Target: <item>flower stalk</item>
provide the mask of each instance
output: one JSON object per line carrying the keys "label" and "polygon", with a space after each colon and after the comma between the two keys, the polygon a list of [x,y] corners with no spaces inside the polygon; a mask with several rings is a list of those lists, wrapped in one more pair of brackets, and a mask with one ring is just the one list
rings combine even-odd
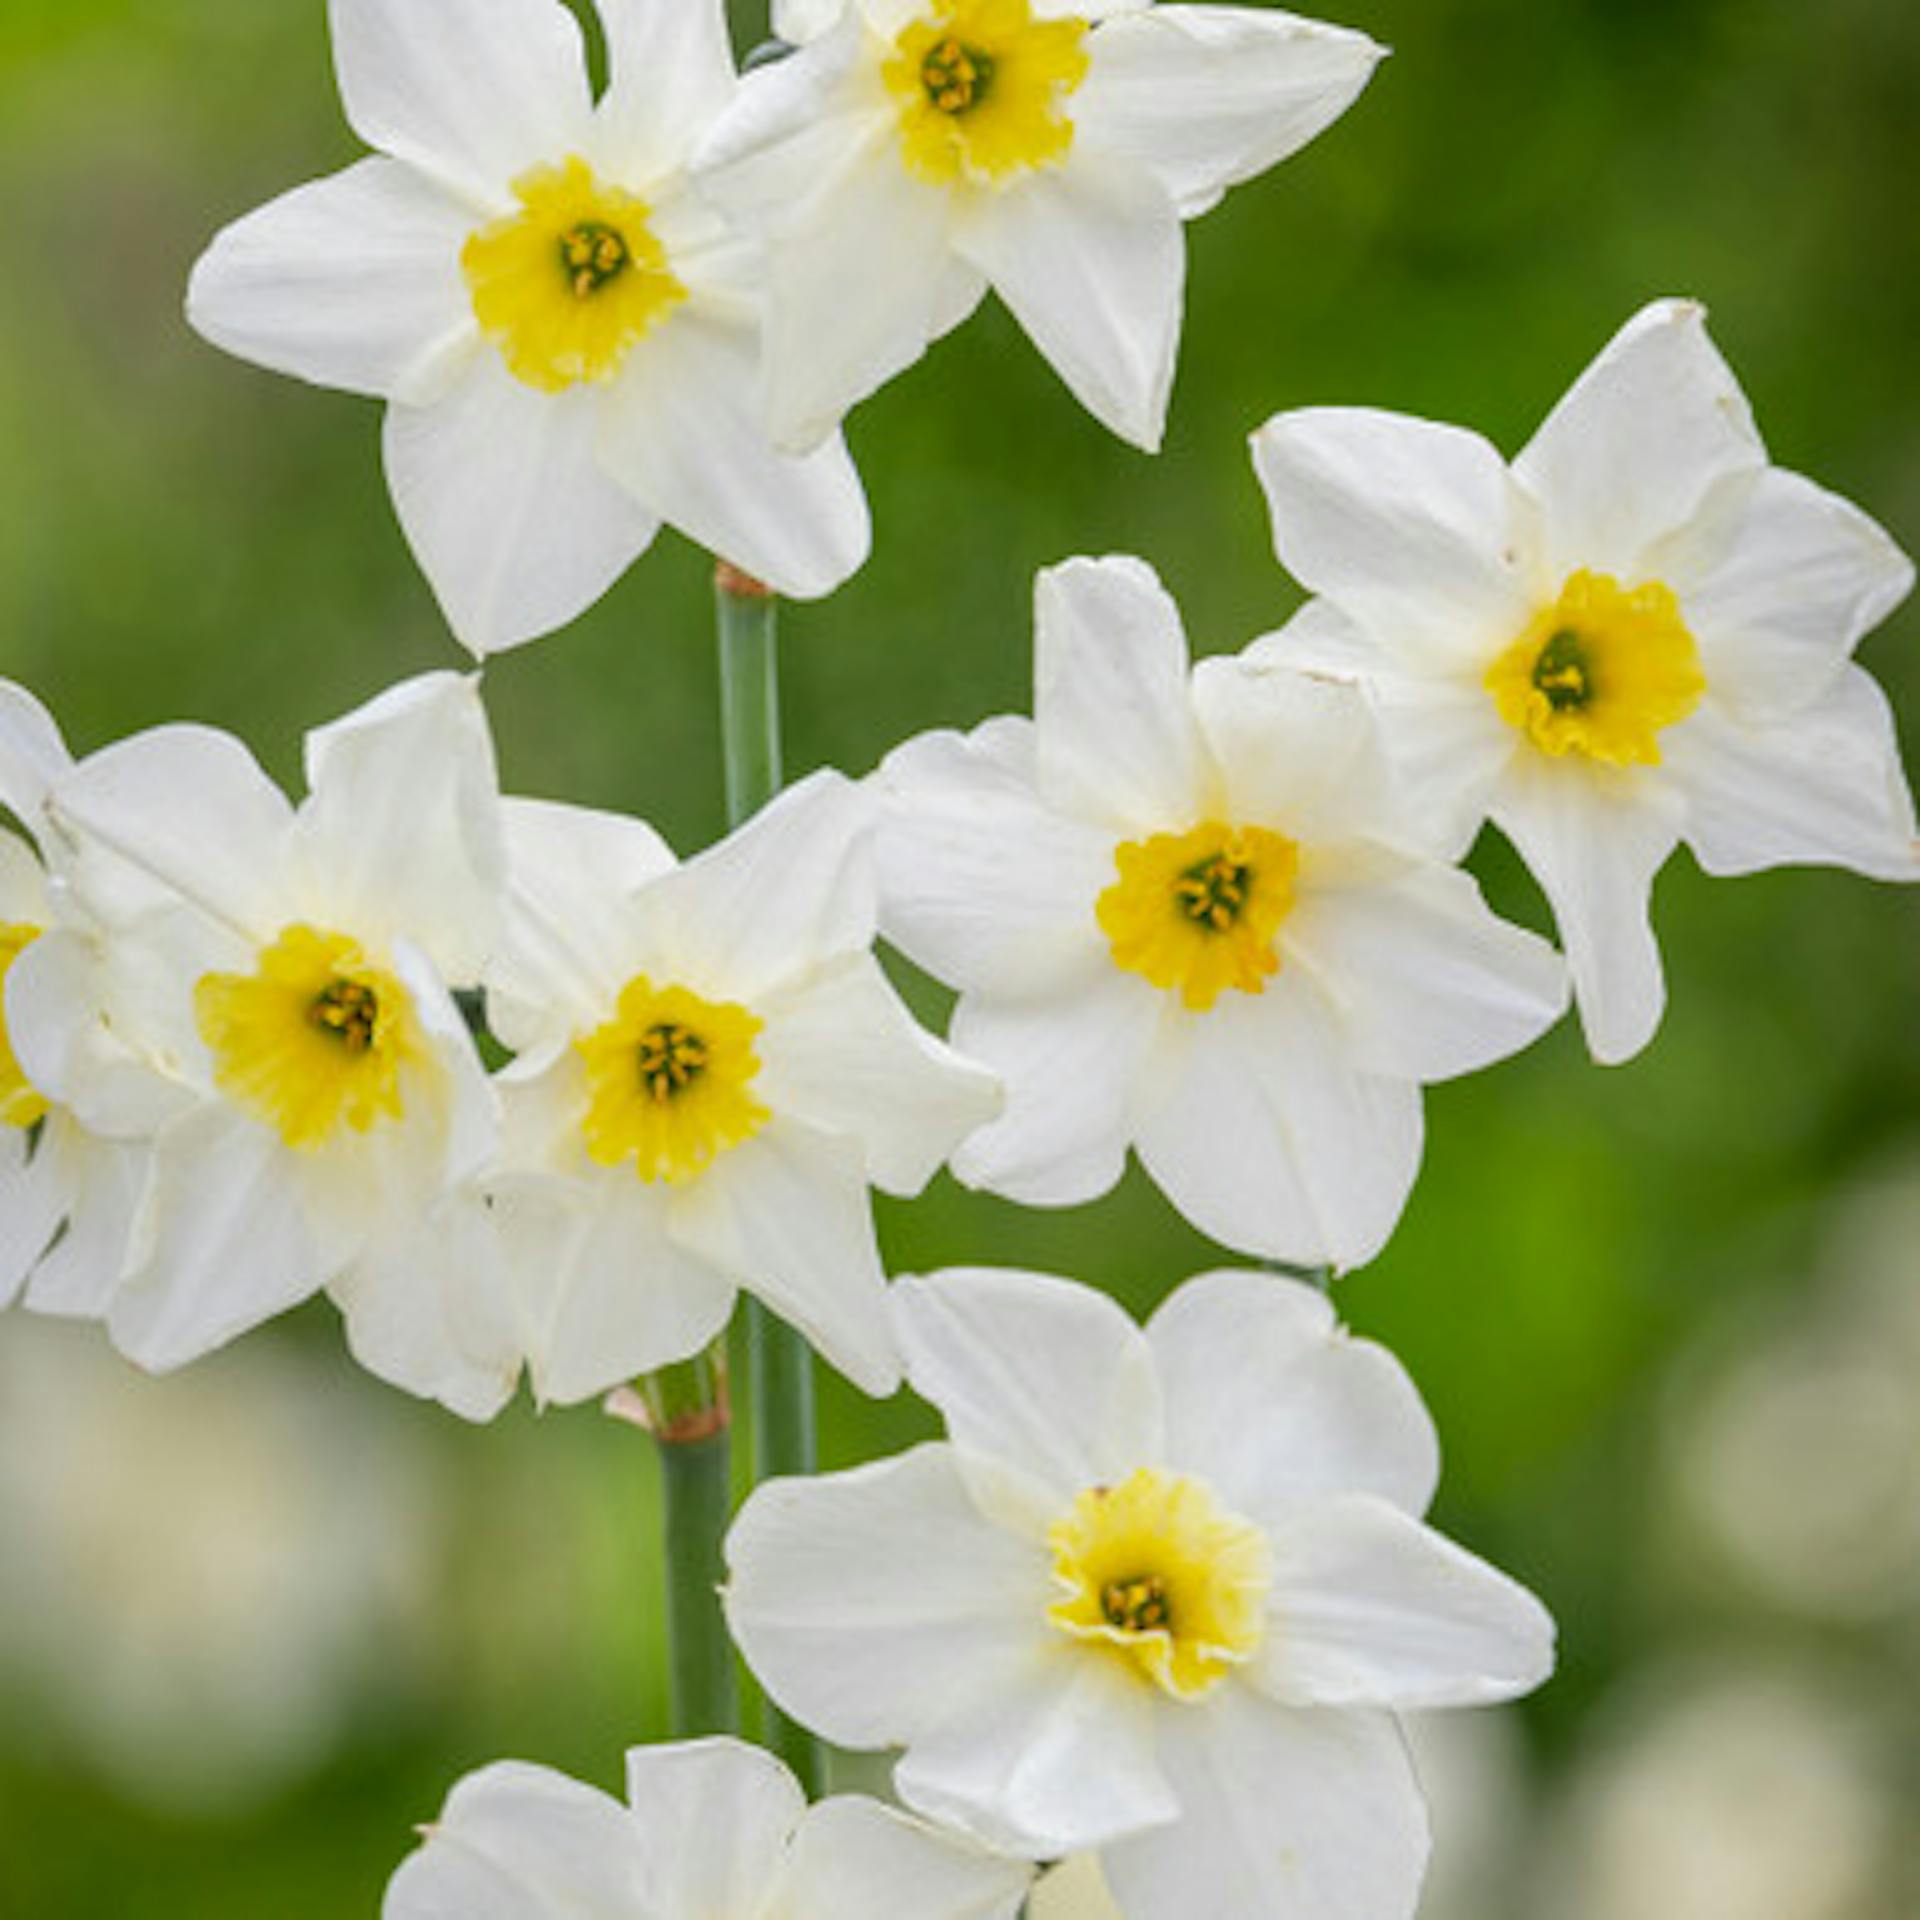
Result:
{"label": "flower stalk", "polygon": [[672,1737],[681,1738],[737,1732],[740,1723],[735,1653],[717,1600],[724,1569],[721,1546],[731,1515],[731,1411],[724,1343],[718,1343],[701,1354],[643,1377],[635,1387],[636,1415],[658,1444],[662,1478],[663,1539],[670,1657],[669,1706]]}
{"label": "flower stalk", "polygon": [[[723,752],[729,825],[738,826],[771,800],[783,783],[779,712],[776,596],[764,583],[722,560],[715,577]],[[750,1297],[744,1304],[755,1485],[773,1477],[812,1474],[818,1465],[812,1355],[803,1337]],[[813,1737],[768,1704],[765,1743],[786,1762],[811,1796],[823,1785],[820,1748]]]}

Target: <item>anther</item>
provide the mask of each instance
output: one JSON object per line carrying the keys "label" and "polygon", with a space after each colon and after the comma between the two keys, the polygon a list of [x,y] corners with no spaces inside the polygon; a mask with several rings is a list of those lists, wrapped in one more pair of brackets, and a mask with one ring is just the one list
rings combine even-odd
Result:
{"label": "anther", "polygon": [[688,1029],[670,1021],[651,1028],[642,1036],[637,1053],[638,1076],[645,1091],[656,1103],[664,1103],[686,1090],[708,1065],[708,1050],[703,1040]]}
{"label": "anther", "polygon": [[1101,1590],[1102,1613],[1108,1624],[1122,1631],[1142,1633],[1167,1630],[1171,1621],[1165,1584],[1158,1575],[1137,1575],[1107,1583]]}
{"label": "anther", "polygon": [[1557,713],[1583,708],[1591,702],[1594,693],[1590,661],[1585,643],[1580,633],[1571,627],[1554,632],[1542,648],[1533,668],[1532,683]]}
{"label": "anther", "polygon": [[618,230],[602,222],[589,220],[577,223],[559,239],[560,261],[576,297],[583,300],[602,290],[633,263],[627,240]]}
{"label": "anther", "polygon": [[313,1025],[331,1038],[338,1040],[349,1053],[360,1054],[370,1050],[374,1040],[378,1017],[378,998],[371,988],[358,981],[342,978],[333,981],[315,998],[308,1012]]}
{"label": "anther", "polygon": [[1221,852],[1182,873],[1174,889],[1175,899],[1186,916],[1198,925],[1216,932],[1225,932],[1238,920],[1247,900],[1252,869]]}
{"label": "anther", "polygon": [[950,34],[936,43],[922,62],[921,79],[928,99],[938,111],[951,115],[963,114],[978,104],[991,86],[995,63],[988,55],[966,46]]}

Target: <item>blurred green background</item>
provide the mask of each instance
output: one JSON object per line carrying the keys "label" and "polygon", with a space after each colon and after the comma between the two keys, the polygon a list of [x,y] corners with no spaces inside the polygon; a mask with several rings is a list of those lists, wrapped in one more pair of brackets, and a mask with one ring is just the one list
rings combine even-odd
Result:
{"label": "blurred green background", "polygon": [[[1348,1318],[1397,1347],[1430,1399],[1448,1448],[1440,1523],[1542,1592],[1564,1630],[1560,1678],[1518,1718],[1471,1722],[1435,1753],[1445,1870],[1427,1911],[1461,1920],[1911,1920],[1920,1895],[1908,1810],[1920,1799],[1920,896],[1811,870],[1708,886],[1682,855],[1658,888],[1673,1007],[1652,1052],[1625,1070],[1592,1068],[1569,1025],[1522,1059],[1431,1096],[1427,1168],[1391,1250],[1339,1291]],[[995,308],[864,408],[850,426],[878,522],[872,564],[831,603],[790,612],[786,656],[790,766],[865,770],[905,735],[1027,707],[1032,573],[1073,552],[1138,551],[1163,570],[1201,651],[1232,649],[1281,622],[1298,596],[1273,563],[1243,438],[1277,408],[1359,401],[1476,425],[1511,451],[1629,312],[1665,292],[1703,297],[1780,459],[1852,497],[1920,548],[1920,9],[1887,0],[1357,0],[1340,15],[1398,50],[1345,123],[1191,230],[1191,306],[1167,453],[1149,461],[1097,430]],[[84,1329],[0,1325],[0,1917],[369,1916],[388,1873],[459,1773],[510,1754],[613,1783],[622,1746],[663,1729],[648,1445],[589,1409],[469,1430],[356,1374],[323,1302],[171,1382],[140,1380]],[[264,375],[204,347],[179,317],[187,268],[219,225],[357,152],[336,107],[321,0],[0,0],[0,668],[45,698],[82,752],[139,726],[189,716],[236,730],[291,781],[301,732],[409,673],[458,661],[387,508],[373,406]],[[721,827],[707,561],[670,535],[574,629],[493,663],[486,678],[509,789],[643,812],[689,852]],[[881,1217],[896,1271],[967,1260],[1073,1271],[1143,1306],[1215,1258],[1138,1179],[1091,1209],[1031,1215],[946,1185]],[[875,1408],[827,1384],[829,1461],[864,1459],[930,1428],[906,1400]],[[1862,655],[1920,728],[1920,617],[1907,608]],[[1474,860],[1501,910],[1541,925],[1541,902],[1500,846]]]}

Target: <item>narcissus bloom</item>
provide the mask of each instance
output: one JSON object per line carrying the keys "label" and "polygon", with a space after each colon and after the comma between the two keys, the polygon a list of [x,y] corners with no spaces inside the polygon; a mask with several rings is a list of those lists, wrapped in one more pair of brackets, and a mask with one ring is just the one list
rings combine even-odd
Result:
{"label": "narcissus bloom", "polygon": [[1365,674],[1378,692],[1396,765],[1421,806],[1461,850],[1489,816],[1515,844],[1553,902],[1592,1052],[1609,1063],[1637,1054],[1658,1027],[1666,996],[1649,911],[1652,878],[1683,839],[1710,874],[1733,875],[1799,861],[1842,865],[1884,880],[1920,880],[1914,812],[1886,699],[1851,654],[1912,587],[1913,567],[1881,529],[1847,502],[1770,463],[1742,392],[1710,340],[1698,305],[1667,300],[1637,315],[1576,384],[1511,468],[1487,441],[1459,429],[1358,409],[1309,410],[1275,417],[1253,437],[1282,563],[1320,597],[1254,653],[1274,661]]}
{"label": "narcissus bloom", "polygon": [[939,732],[906,744],[883,763],[882,927],[916,962],[960,990],[952,1041],[1003,1075],[1008,1108],[955,1156],[958,1177],[1029,1205],[1069,1205],[1095,1198],[1119,1179],[1130,1144],[1170,1199],[1205,1233],[1245,1252],[1306,1264],[1358,1265],[1384,1244],[1409,1195],[1423,1150],[1421,1084],[1472,1070],[1529,1044],[1565,1007],[1565,972],[1548,945],[1492,916],[1471,879],[1423,850],[1424,825],[1395,791],[1367,698],[1351,684],[1213,658],[1190,672],[1177,609],[1144,564],[1076,559],[1039,577],[1034,720],[994,719],[968,737]]}
{"label": "narcissus bloom", "polygon": [[74,918],[33,942],[13,965],[6,987],[10,1037],[33,1082],[93,1133],[152,1146],[124,1263],[95,1275],[110,1333],[128,1356],[155,1370],[185,1363],[375,1257],[385,1241],[413,1232],[444,1191],[488,1159],[497,1137],[492,1094],[448,985],[476,981],[500,911],[501,851],[491,747],[474,686],[448,674],[407,682],[308,739],[309,798],[295,809],[233,737],[200,727],[161,727],[102,750],[55,781],[45,803],[57,871],[76,905]]}
{"label": "narcissus bloom", "polygon": [[188,311],[201,333],[236,354],[316,383],[388,399],[385,464],[402,525],[459,639],[482,655],[550,632],[597,599],[668,523],[792,596],[823,595],[862,564],[870,534],[860,482],[837,439],[803,459],[777,454],[758,422],[760,271],[757,256],[688,190],[684,161],[736,90],[723,0],[597,0],[610,51],[611,82],[593,101],[578,22],[558,0],[330,0],[340,88],[351,124],[378,154],[279,199],[221,233],[194,272]]}
{"label": "narcissus bloom", "polygon": [[897,1283],[893,1302],[911,1385],[943,1413],[950,1438],[844,1474],[766,1482],[747,1501],[729,1537],[728,1619],[749,1664],[781,1707],[838,1744],[905,1748],[894,1781],[906,1803],[994,1845],[1048,1859],[1091,1849],[1126,1920],[1321,1920],[1330,1913],[1409,1920],[1428,1854],[1425,1815],[1395,1710],[1478,1704],[1526,1693],[1551,1670],[1552,1622],[1522,1588],[1420,1524],[1438,1476],[1435,1437],[1414,1388],[1383,1349],[1345,1337],[1317,1291],[1260,1273],[1209,1274],[1176,1291],[1143,1331],[1096,1290],[1029,1274],[966,1271]]}
{"label": "narcissus bloom", "polygon": [[456,1913],[500,1920],[783,1920],[1015,1920],[1032,1871],[859,1795],[834,1796],[810,1808],[794,1779],[773,1756],[736,1740],[720,1738],[629,1751],[626,1804],[542,1766],[499,1762],[460,1781],[421,1847],[393,1876],[382,1907],[383,1920],[439,1920]]}
{"label": "narcissus bloom", "polygon": [[1153,7],[1127,0],[785,0],[775,24],[800,50],[748,76],[736,103],[695,159],[702,183],[728,212],[767,241],[771,254],[769,364],[771,420],[781,443],[805,447],[970,313],[991,285],[1084,405],[1114,431],[1151,450],[1160,440],[1180,334],[1185,258],[1181,224],[1312,140],[1355,100],[1383,52],[1363,35],[1281,13],[1215,6]]}
{"label": "narcissus bloom", "polygon": [[891,1393],[900,1378],[868,1192],[917,1193],[963,1136],[999,1109],[993,1076],[963,1061],[915,1025],[872,956],[876,916],[869,793],[824,772],[800,783],[725,841],[681,866],[654,832],[635,820],[542,803],[509,801],[510,897],[505,943],[487,978],[492,1026],[519,1056],[503,1074],[509,1168],[564,1183],[574,1202],[569,1216],[528,1225],[547,1245],[517,1262],[538,1283],[542,1305],[529,1319],[526,1356],[542,1399],[575,1401],[697,1351],[723,1329],[742,1285],[802,1330],[828,1360],[868,1392]]}
{"label": "narcissus bloom", "polygon": [[[0,830],[0,1307],[21,1296],[35,1312],[86,1317],[96,1313],[122,1260],[144,1171],[144,1149],[99,1137],[48,1096],[29,1076],[13,1046],[3,995],[16,961],[53,928],[63,911],[32,843]],[[0,801],[36,839],[46,832],[44,804],[48,790],[71,764],[57,725],[38,700],[18,685],[0,681]]]}

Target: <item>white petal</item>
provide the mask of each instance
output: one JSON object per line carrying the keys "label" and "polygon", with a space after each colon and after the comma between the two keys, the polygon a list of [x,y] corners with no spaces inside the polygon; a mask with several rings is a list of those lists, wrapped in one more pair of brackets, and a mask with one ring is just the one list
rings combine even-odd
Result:
{"label": "white petal", "polygon": [[403,937],[421,949],[446,979],[461,986],[476,984],[496,936],[505,860],[493,747],[475,680],[438,672],[401,683],[340,720],[308,734],[306,750],[311,796],[300,810],[297,837],[309,888],[325,898],[327,915],[384,946]]}
{"label": "white petal", "polygon": [[536,1394],[543,1403],[570,1404],[595,1397],[632,1378],[697,1353],[726,1327],[737,1293],[728,1276],[676,1245],[668,1232],[666,1194],[623,1170],[606,1170],[572,1208],[550,1189],[521,1185],[493,1199],[503,1219],[509,1273],[521,1294],[523,1323],[528,1327],[528,1362]]}
{"label": "white petal", "polygon": [[658,945],[701,991],[750,1001],[804,976],[810,968],[871,946],[878,918],[871,836],[874,807],[870,793],[831,770],[822,770],[786,790],[725,840],[650,885],[642,898],[643,911],[659,926]]}
{"label": "white petal", "polygon": [[[879,778],[883,806],[878,839],[882,932],[921,966],[964,992],[1034,995],[1065,987],[1104,946],[1093,915],[1096,898],[1115,878],[1113,835],[1041,803],[1030,776],[991,756],[983,730],[972,737],[945,732],[920,735],[886,757]],[[997,736],[1007,723],[988,723]]]}
{"label": "white petal", "polygon": [[598,108],[597,149],[613,177],[637,188],[678,170],[734,97],[736,78],[724,0],[595,0],[608,47],[609,82]]}
{"label": "white petal", "polygon": [[1163,1018],[1163,995],[1098,955],[1046,997],[1012,999],[967,995],[957,1006],[952,1028],[953,1045],[997,1074],[1005,1090],[1005,1107],[1001,1116],[969,1137],[953,1155],[954,1172],[962,1182],[1032,1206],[1075,1206],[1108,1192],[1122,1176],[1143,1082]]}
{"label": "white petal", "polygon": [[887,1290],[873,1225],[861,1149],[780,1118],[751,1140],[731,1150],[671,1200],[671,1231],[676,1242],[750,1290],[805,1335],[821,1356],[868,1394],[885,1398],[900,1384],[900,1366],[887,1317]]}
{"label": "white petal", "polygon": [[756,324],[718,309],[679,311],[632,355],[621,378],[609,389],[596,445],[602,465],[654,514],[711,551],[791,598],[814,599],[831,592],[861,567],[871,547],[871,526],[861,482],[842,441],[833,436],[802,456],[777,452],[757,407],[761,342]]}
{"label": "white petal", "polygon": [[1188,1016],[1185,1055],[1168,1068],[1168,1089],[1137,1125],[1136,1148],[1149,1173],[1183,1214],[1209,1236],[1237,1250],[1305,1266],[1354,1267],[1372,1258],[1388,1240],[1412,1188],[1424,1146],[1420,1096],[1415,1083],[1364,1073],[1353,1058],[1331,1012],[1307,984],[1285,969],[1257,998],[1229,991],[1208,1014]]}
{"label": "white petal", "polygon": [[1328,599],[1310,600],[1285,628],[1256,640],[1240,657],[1249,665],[1354,681],[1363,685],[1373,706],[1397,795],[1391,809],[1397,838],[1450,862],[1464,858],[1486,819],[1493,791],[1521,743],[1477,678],[1419,665],[1411,668],[1385,644],[1390,635],[1371,635]]}
{"label": "white petal", "polygon": [[68,1193],[64,1182],[55,1177],[56,1170],[43,1142],[32,1151],[25,1130],[9,1126],[0,1135],[0,1310],[10,1305],[23,1288],[67,1215]]}
{"label": "white petal", "polygon": [[982,196],[964,208],[954,236],[957,251],[980,270],[1079,401],[1113,432],[1152,453],[1161,443],[1179,341],[1186,261],[1179,216],[1168,190],[1145,168],[1114,153],[1035,173],[1004,194]]}
{"label": "white petal", "polygon": [[773,1109],[821,1130],[858,1140],[866,1155],[868,1178],[890,1194],[918,1194],[964,1137],[999,1113],[1003,1099],[997,1076],[940,1043],[918,1026],[869,952],[846,956],[760,1007],[768,1023],[757,1044],[762,1066],[756,1091]]}
{"label": "white petal", "polygon": [[1227,188],[1258,175],[1298,151],[1347,110],[1386,53],[1362,34],[1298,17],[1240,7],[1174,5],[1144,8],[1103,24],[1090,40],[1091,70],[1071,102],[1077,133],[1143,163],[1162,181],[1188,219],[1212,206]]}
{"label": "white petal", "polygon": [[115,1344],[128,1357],[154,1373],[168,1371],[206,1354],[312,1294],[326,1278],[309,1227],[294,1197],[286,1163],[288,1152],[270,1131],[219,1103],[209,1103],[170,1125],[154,1142],[152,1173],[134,1233],[133,1267],[114,1299],[107,1326]]}
{"label": "white petal", "polygon": [[504,650],[564,626],[605,593],[654,538],[659,520],[602,472],[593,453],[598,396],[583,389],[548,395],[520,381],[491,350],[478,356],[449,391],[428,407],[391,406],[382,437],[386,470],[401,525],[458,640],[477,656]]}
{"label": "white petal", "polygon": [[463,341],[478,345],[472,302],[460,268],[461,250],[475,226],[475,214],[414,169],[395,160],[374,156],[325,179],[296,188],[221,231],[194,266],[187,297],[188,319],[206,339],[243,359],[320,385],[383,398],[399,396],[425,402],[456,363]]}
{"label": "white petal", "polygon": [[1157,1719],[1152,1691],[1121,1663],[1055,1634],[1055,1641],[1015,1686],[976,1686],[962,1713],[913,1743],[895,1770],[895,1790],[914,1809],[1007,1852],[1047,1858],[1164,1825],[1179,1807],[1154,1754]]}
{"label": "white petal", "polygon": [[1782,864],[1836,864],[1888,881],[1920,880],[1920,841],[1891,709],[1883,692],[1864,670],[1849,665],[1829,694],[1772,725],[1746,724],[1711,701],[1665,738],[1669,776],[1686,794],[1685,837],[1708,873],[1743,875]]}
{"label": "white petal", "polygon": [[671,851],[655,830],[638,819],[550,802],[508,799],[502,805],[508,868],[508,893],[502,941],[487,969],[489,1023],[505,1044],[518,1053],[541,1050],[574,1031],[597,1022],[628,978],[630,933],[624,898],[675,866]]}
{"label": "white petal", "polygon": [[357,1362],[378,1377],[474,1421],[490,1420],[512,1397],[521,1369],[524,1341],[498,1221],[479,1193],[469,1189],[454,1193],[432,1210],[422,1208],[399,1233],[382,1236],[328,1286],[345,1319],[348,1344]]}
{"label": "white petal", "polygon": [[1282,1706],[1385,1706],[1403,1710],[1487,1704],[1517,1697],[1539,1686],[1553,1670],[1554,1624],[1534,1596],[1498,1571],[1383,1501],[1352,1495],[1305,1508],[1274,1536],[1274,1583],[1269,1598],[1268,1633],[1248,1679]]}
{"label": "white petal", "polygon": [[1712,489],[1695,520],[1649,561],[1649,571],[1678,594],[1712,694],[1754,722],[1782,718],[1828,693],[1861,639],[1881,623],[1913,588],[1914,566],[1877,524],[1845,500],[1792,473],[1769,469],[1736,475]]}
{"label": "white petal", "polygon": [[1202,660],[1194,674],[1193,707],[1219,770],[1225,809],[1234,821],[1270,826],[1303,845],[1393,834],[1405,824],[1372,698],[1364,686],[1242,656]]}
{"label": "white petal", "polygon": [[1581,567],[1611,574],[1629,584],[1645,579],[1649,549],[1690,520],[1714,485],[1730,474],[1756,471],[1767,463],[1765,452],[1741,388],[1707,335],[1705,310],[1693,301],[1657,301],[1634,318],[1574,385],[1515,464],[1515,475],[1541,505],[1549,566],[1560,579]]}
{"label": "white petal", "polygon": [[762,1686],[794,1717],[839,1744],[862,1748],[901,1744],[961,1713],[980,1692],[1018,1683],[1050,1636],[1067,1642],[1044,1619],[1053,1596],[1045,1548],[988,1524],[972,1503],[950,1447],[936,1443],[846,1472],[764,1482],[747,1498],[727,1538],[727,1618],[735,1640]]}
{"label": "white petal", "polygon": [[768,1753],[732,1738],[713,1738],[659,1747],[635,1747],[626,1756],[627,1798],[647,1865],[645,1913],[666,1916],[749,1916],[763,1912],[806,1811],[806,1798],[785,1766]]}
{"label": "white petal", "polygon": [[956,304],[949,286],[950,196],[907,173],[898,149],[896,113],[880,88],[863,24],[851,14],[797,53],[745,76],[734,105],[696,159],[698,184],[741,226],[764,237],[769,247],[767,395],[771,430],[778,444],[798,451],[831,434],[847,411],[920,357]]}
{"label": "white petal", "polygon": [[1205,777],[1201,745],[1189,702],[1187,645],[1178,610],[1150,566],[1129,556],[1099,560],[1075,559],[1041,572],[1036,583],[1035,718],[1039,785],[1045,802],[1129,833],[1177,830],[1198,817]]}
{"label": "white petal", "polygon": [[336,70],[348,119],[366,143],[418,166],[483,205],[504,202],[506,186],[536,163],[558,160],[583,149],[592,122],[583,42],[575,18],[554,0],[437,0],[428,7],[411,0],[329,0]]}
{"label": "white petal", "polygon": [[983,1850],[905,1816],[871,1799],[841,1795],[824,1801],[809,1813],[795,1839],[780,1911],[792,1920],[896,1920],[909,1912],[919,1920],[1015,1920],[1032,1873],[1028,1864]]}
{"label": "white petal", "polygon": [[402,1868],[388,1888],[382,1920],[451,1920],[471,1913],[479,1920],[626,1920],[641,1908],[643,1881],[639,1838],[626,1811],[610,1797],[544,1767],[501,1761],[458,1782],[439,1820],[426,1830],[426,1844]]}
{"label": "white petal", "polygon": [[244,745],[232,735],[202,726],[168,725],[134,735],[87,757],[56,785],[48,800],[50,815],[70,857],[66,864],[89,911],[112,923],[184,900],[249,941],[280,925],[280,869],[293,809]]}
{"label": "white petal", "polygon": [[1450,672],[1474,672],[1526,625],[1534,593],[1532,516],[1499,453],[1479,435],[1422,420],[1365,409],[1319,408],[1274,416],[1251,439],[1255,466],[1271,511],[1275,548],[1283,565],[1311,590],[1329,597],[1358,622],[1386,657]]}
{"label": "white petal", "polygon": [[1117,1906],[1131,1920],[1357,1920],[1413,1920],[1429,1851],[1426,1813],[1400,1730],[1385,1713],[1282,1710],[1237,1687],[1227,1687],[1197,1711],[1165,1717],[1161,1745],[1183,1812],[1177,1825],[1104,1849],[1101,1864]]}
{"label": "white petal", "polygon": [[104,1317],[126,1266],[132,1233],[148,1175],[150,1156],[145,1144],[129,1145],[92,1136],[57,1109],[47,1119],[37,1159],[68,1198],[69,1214],[65,1232],[41,1260],[28,1283],[25,1301],[31,1311],[58,1317],[96,1319]]}
{"label": "white petal", "polygon": [[1589,1048],[1601,1064],[1617,1064],[1632,1058],[1651,1040],[1665,1007],[1665,985],[1649,912],[1652,882],[1679,839],[1681,813],[1670,782],[1560,762],[1532,752],[1516,757],[1496,797],[1491,817],[1513,842],[1553,906]]}
{"label": "white petal", "polygon": [[1439,1452],[1434,1426],[1406,1371],[1384,1347],[1346,1335],[1326,1298],[1311,1286],[1256,1272],[1217,1272],[1186,1282],[1155,1314],[1146,1327],[1167,1402],[1167,1463],[1198,1473],[1237,1511],[1271,1526],[1317,1496],[1347,1492],[1374,1494],[1415,1516],[1425,1513],[1438,1482]]}
{"label": "white petal", "polygon": [[1476,1070],[1530,1045],[1566,1012],[1569,990],[1565,965],[1547,942],[1494,916],[1470,874],[1436,865],[1416,869],[1380,885],[1306,891],[1281,931],[1284,952],[1310,969],[1341,1013],[1359,1065],[1371,1072],[1430,1083]]}
{"label": "white petal", "polygon": [[0,801],[37,835],[40,809],[50,786],[72,764],[56,722],[38,699],[17,683],[0,679]]}
{"label": "white petal", "polygon": [[953,1268],[929,1277],[903,1277],[893,1288],[894,1318],[913,1391],[939,1409],[960,1459],[992,1462],[1032,1485],[1040,1532],[1090,1486],[1117,1482],[1159,1458],[1163,1444],[1161,1398],[1149,1344],[1124,1310],[1095,1288],[1035,1273]]}

